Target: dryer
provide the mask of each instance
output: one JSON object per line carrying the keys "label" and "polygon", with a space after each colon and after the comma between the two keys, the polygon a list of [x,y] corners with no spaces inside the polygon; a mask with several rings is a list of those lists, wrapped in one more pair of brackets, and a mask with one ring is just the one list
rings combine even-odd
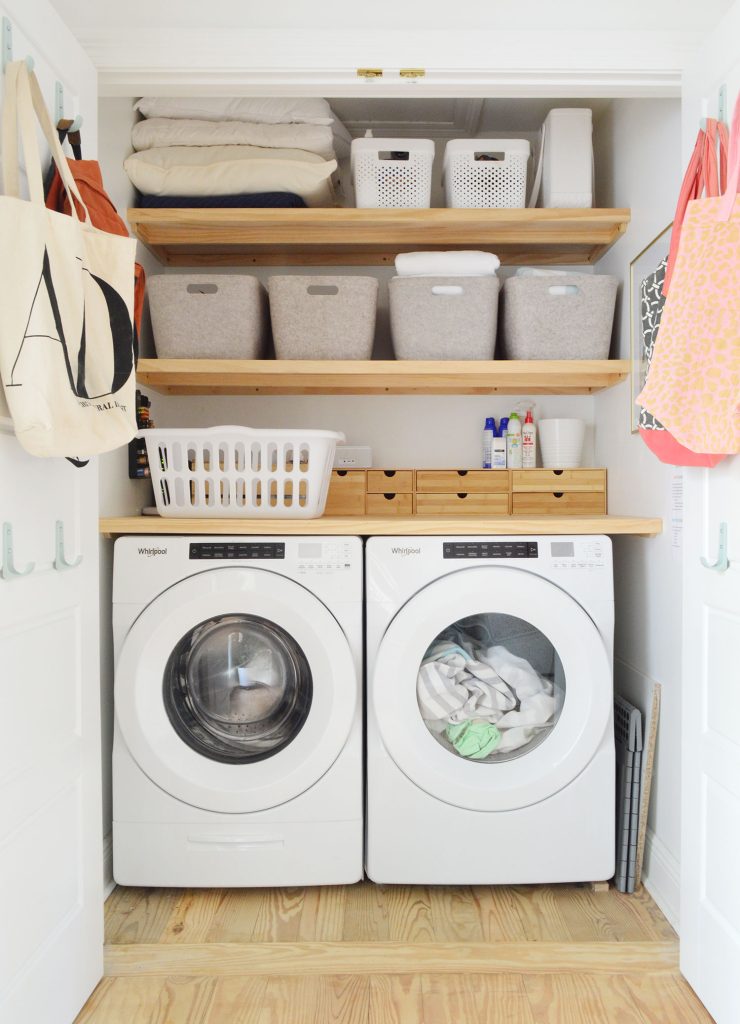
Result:
{"label": "dryer", "polygon": [[114,551],[113,617],[116,665],[113,764],[113,875],[120,884],[162,886],[250,886],[341,884],[360,880],[363,866],[362,711],[362,543],[355,537],[200,537],[155,536],[119,538]]}
{"label": "dryer", "polygon": [[[613,730],[613,589],[611,543],[607,537],[407,537],[373,537],[366,544],[367,654],[367,763],[366,870],[370,878],[381,883],[498,884],[565,882],[607,879],[613,875],[615,852],[615,750]],[[502,710],[491,710],[497,700],[505,701]],[[469,690],[456,681],[467,678]]]}

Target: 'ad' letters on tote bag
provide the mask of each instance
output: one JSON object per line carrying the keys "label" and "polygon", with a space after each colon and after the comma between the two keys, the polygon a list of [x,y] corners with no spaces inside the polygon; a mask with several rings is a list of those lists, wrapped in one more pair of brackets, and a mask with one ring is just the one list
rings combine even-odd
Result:
{"label": "'ad' letters on tote bag", "polygon": [[[2,125],[2,155],[4,194],[0,199],[0,371],[17,438],[28,452],[37,456],[90,456],[124,445],[136,432],[133,312],[135,240],[99,230],[93,226],[53,130],[35,77],[22,62],[13,62],[6,69]],[[71,216],[46,209],[34,114],[38,118],[70,201]],[[18,131],[21,139],[31,201],[20,198]]]}

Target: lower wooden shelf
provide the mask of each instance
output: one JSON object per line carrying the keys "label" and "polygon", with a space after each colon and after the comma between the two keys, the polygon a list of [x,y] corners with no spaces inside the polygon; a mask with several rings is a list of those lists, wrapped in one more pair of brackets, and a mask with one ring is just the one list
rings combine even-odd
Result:
{"label": "lower wooden shelf", "polygon": [[456,517],[418,516],[325,516],[318,519],[211,519],[161,518],[157,516],[135,516],[105,517],[100,520],[100,533],[108,537],[133,534],[150,535],[346,535],[362,536],[385,535],[502,535],[575,535],[594,534],[652,536],[660,534],[663,528],[663,519],[614,515],[554,516],[476,516]]}

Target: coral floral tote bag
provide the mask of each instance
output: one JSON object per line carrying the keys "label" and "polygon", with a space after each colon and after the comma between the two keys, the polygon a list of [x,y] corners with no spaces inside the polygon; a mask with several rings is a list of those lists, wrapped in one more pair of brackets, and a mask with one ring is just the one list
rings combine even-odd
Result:
{"label": "coral floral tote bag", "polygon": [[740,201],[736,200],[740,183],[740,96],[735,107],[730,141],[726,190],[723,196],[695,200],[688,203],[673,273],[646,384],[637,400],[670,431],[677,442],[693,452],[717,456],[740,452]]}
{"label": "coral floral tote bag", "polygon": [[[136,432],[133,312],[135,240],[94,228],[53,130],[35,77],[21,61],[6,67],[2,123],[2,160],[4,195],[0,197],[0,372],[17,439],[34,456],[91,456],[125,444]],[[70,201],[71,216],[46,209],[36,128],[38,119]],[[21,141],[31,200],[20,199],[18,133]]]}

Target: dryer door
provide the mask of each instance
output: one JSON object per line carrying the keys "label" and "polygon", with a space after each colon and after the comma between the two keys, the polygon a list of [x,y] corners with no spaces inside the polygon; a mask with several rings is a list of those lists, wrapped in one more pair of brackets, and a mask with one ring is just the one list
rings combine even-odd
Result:
{"label": "dryer door", "polygon": [[268,808],[292,799],[312,786],[330,767],[345,745],[356,709],[358,684],[350,646],[339,624],[324,605],[300,584],[267,570],[233,567],[205,571],[174,585],[144,609],[125,639],[116,670],[115,699],[117,719],[124,739],[139,766],[156,784],[183,802],[218,812],[246,812]]}
{"label": "dryer door", "polygon": [[575,600],[554,584],[528,572],[512,568],[485,566],[460,570],[435,581],[413,596],[392,620],[380,644],[372,678],[373,706],[383,743],[396,764],[419,788],[452,805],[480,811],[510,810],[540,802],[569,784],[589,764],[612,721],[612,669],[609,654],[592,619]]}

